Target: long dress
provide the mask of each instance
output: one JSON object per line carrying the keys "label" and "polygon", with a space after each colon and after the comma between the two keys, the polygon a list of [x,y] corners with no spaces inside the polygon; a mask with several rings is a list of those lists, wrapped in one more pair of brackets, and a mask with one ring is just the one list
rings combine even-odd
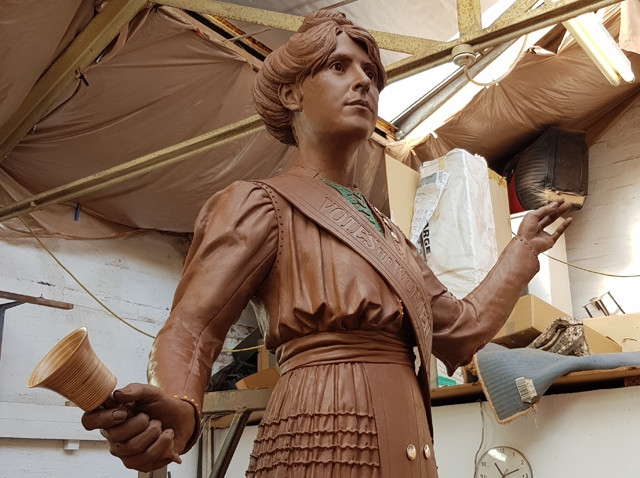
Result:
{"label": "long dress", "polygon": [[[149,363],[149,381],[168,392],[191,402],[199,413],[213,362],[219,353],[228,330],[250,299],[265,335],[266,347],[275,352],[281,374],[261,422],[246,476],[251,477],[408,477],[437,478],[437,471],[430,428],[430,405],[421,392],[415,368],[415,338],[400,299],[361,256],[312,222],[281,197],[267,194],[263,188],[253,182],[238,182],[212,197],[202,209],[169,318],[154,342]],[[419,265],[428,291],[432,314],[433,353],[451,370],[470,361],[474,353],[494,336],[508,316],[524,286],[538,270],[537,256],[526,241],[514,237],[482,284],[464,299],[455,299],[435,277],[413,246],[402,236],[404,256]],[[385,240],[400,231],[379,216]],[[297,168],[287,174],[314,176],[313,171]]]}

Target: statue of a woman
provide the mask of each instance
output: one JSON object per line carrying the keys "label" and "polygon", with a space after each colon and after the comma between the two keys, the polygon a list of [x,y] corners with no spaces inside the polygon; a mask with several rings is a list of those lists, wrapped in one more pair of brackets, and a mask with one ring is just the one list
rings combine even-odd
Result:
{"label": "statue of a woman", "polygon": [[259,428],[247,473],[249,477],[423,477],[437,478],[431,428],[428,378],[424,367],[416,374],[414,345],[424,361],[433,353],[452,371],[466,363],[504,324],[525,285],[539,269],[537,255],[551,247],[570,222],[569,218],[550,235],[542,229],[569,210],[570,205],[555,201],[529,214],[484,281],[463,300],[451,295],[396,226],[368,203],[358,189],[356,173],[357,151],[372,135],[376,120],[379,93],[386,83],[377,45],[369,33],[335,12],[321,11],[308,15],[299,31],[283,46],[268,56],[256,79],[254,94],[257,108],[273,137],[299,148],[295,165],[279,177],[257,182],[239,181],[213,196],[202,209],[195,226],[195,234],[168,319],[156,339],[150,355],[148,375],[150,385],[132,384],[114,393],[112,407],[83,415],[85,428],[102,428],[113,452],[127,467],[145,471],[162,467],[190,448],[197,441],[204,391],[227,332],[250,300],[254,305],[268,348],[276,354],[281,374]]}

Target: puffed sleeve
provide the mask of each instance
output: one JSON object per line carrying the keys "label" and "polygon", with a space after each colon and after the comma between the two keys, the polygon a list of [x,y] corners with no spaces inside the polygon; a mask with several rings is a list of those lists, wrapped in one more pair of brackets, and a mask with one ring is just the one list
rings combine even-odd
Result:
{"label": "puffed sleeve", "polygon": [[444,363],[449,374],[453,373],[457,367],[469,363],[475,353],[495,336],[511,313],[522,291],[540,268],[536,252],[525,239],[516,236],[509,243],[494,266],[480,284],[463,299],[458,299],[451,294],[426,267],[425,278],[427,289],[431,297],[431,305],[433,317],[433,354]]}
{"label": "puffed sleeve", "polygon": [[278,225],[270,198],[262,188],[250,182],[236,182],[210,199],[201,210],[195,224],[194,238],[186,259],[182,275],[175,293],[169,317],[157,335],[151,350],[148,368],[148,380],[169,394],[191,402],[200,415],[206,385],[209,381],[213,363],[219,354],[227,333],[270,270],[277,250]]}

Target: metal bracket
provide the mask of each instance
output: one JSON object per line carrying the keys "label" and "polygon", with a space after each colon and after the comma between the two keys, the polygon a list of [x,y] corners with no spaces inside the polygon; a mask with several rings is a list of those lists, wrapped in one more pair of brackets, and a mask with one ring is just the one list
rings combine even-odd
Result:
{"label": "metal bracket", "polygon": [[10,308],[26,303],[64,309],[73,309],[73,304],[57,301],[45,299],[41,297],[36,297],[13,293],[4,291],[0,291],[0,298],[5,299],[14,300],[11,302],[0,304],[0,359],[1,357],[3,332],[4,327],[5,311]]}
{"label": "metal bracket", "polygon": [[17,301],[7,303],[3,304],[0,304],[0,359],[1,357],[2,347],[3,331],[4,329],[5,311],[10,308],[23,304],[25,302]]}

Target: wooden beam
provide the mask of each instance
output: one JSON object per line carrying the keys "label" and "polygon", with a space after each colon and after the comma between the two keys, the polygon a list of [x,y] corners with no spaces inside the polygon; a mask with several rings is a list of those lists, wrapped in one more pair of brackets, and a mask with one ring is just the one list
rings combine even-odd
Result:
{"label": "wooden beam", "polygon": [[217,146],[261,130],[264,126],[258,114],[251,117],[175,145],[130,161],[120,165],[58,187],[4,207],[0,207],[0,222],[18,216],[22,213],[40,209],[49,205],[56,204],[127,181],[170,164],[177,163]]}
{"label": "wooden beam", "polygon": [[21,105],[0,129],[0,164],[8,154],[22,139],[49,111],[72,84],[80,80],[82,73],[109,44],[122,28],[147,4],[147,0],[114,0],[107,2],[103,10],[94,17],[36,83]]}
{"label": "wooden beam", "polygon": [[[299,28],[303,21],[303,17],[266,10],[210,0],[153,0],[154,3],[210,15],[218,16],[225,19],[236,20],[282,30],[294,32]],[[381,49],[406,53],[415,54],[434,47],[441,42],[413,36],[393,34],[388,32],[369,30]]]}
{"label": "wooden beam", "polygon": [[482,12],[481,5],[479,0],[456,0],[457,6],[458,27],[461,36],[471,34],[482,29]]}
{"label": "wooden beam", "polygon": [[[181,161],[215,146],[238,138],[262,128],[262,123],[257,115],[255,116],[185,142],[142,157],[124,164],[56,188],[4,207],[0,208],[0,222],[27,212],[40,209],[46,206],[77,198],[83,194],[100,190],[128,180],[155,169]],[[581,14],[618,3],[623,0],[558,0],[527,12],[512,23],[507,25],[494,24],[475,33],[463,36],[451,42],[433,42],[432,46],[419,53],[391,65],[387,69],[389,83],[393,82],[452,60],[452,48],[461,44],[469,44],[475,52],[496,46],[542,28],[560,23]],[[206,0],[168,0],[164,3],[193,7],[220,4]],[[520,12],[525,4],[519,4]],[[217,11],[213,14],[223,13]]]}
{"label": "wooden beam", "polygon": [[475,33],[463,35],[452,41],[439,43],[434,49],[430,49],[397,62],[387,67],[388,81],[391,83],[447,62],[452,61],[453,56],[452,49],[456,46],[463,44],[469,44],[475,53],[487,48],[496,46],[545,27],[552,26],[582,14],[621,2],[623,0],[557,0],[525,13],[525,14],[508,25],[494,24]]}
{"label": "wooden beam", "polygon": [[73,304],[69,303],[46,299],[39,297],[30,296],[8,292],[6,291],[0,291],[0,298],[12,300],[24,303],[28,303],[38,305],[68,310],[73,308],[75,306]]}
{"label": "wooden beam", "polygon": [[239,410],[256,411],[265,409],[272,392],[272,388],[264,388],[260,389],[231,390],[225,391],[209,392],[205,394],[202,412],[203,415],[229,414],[234,413]]}

